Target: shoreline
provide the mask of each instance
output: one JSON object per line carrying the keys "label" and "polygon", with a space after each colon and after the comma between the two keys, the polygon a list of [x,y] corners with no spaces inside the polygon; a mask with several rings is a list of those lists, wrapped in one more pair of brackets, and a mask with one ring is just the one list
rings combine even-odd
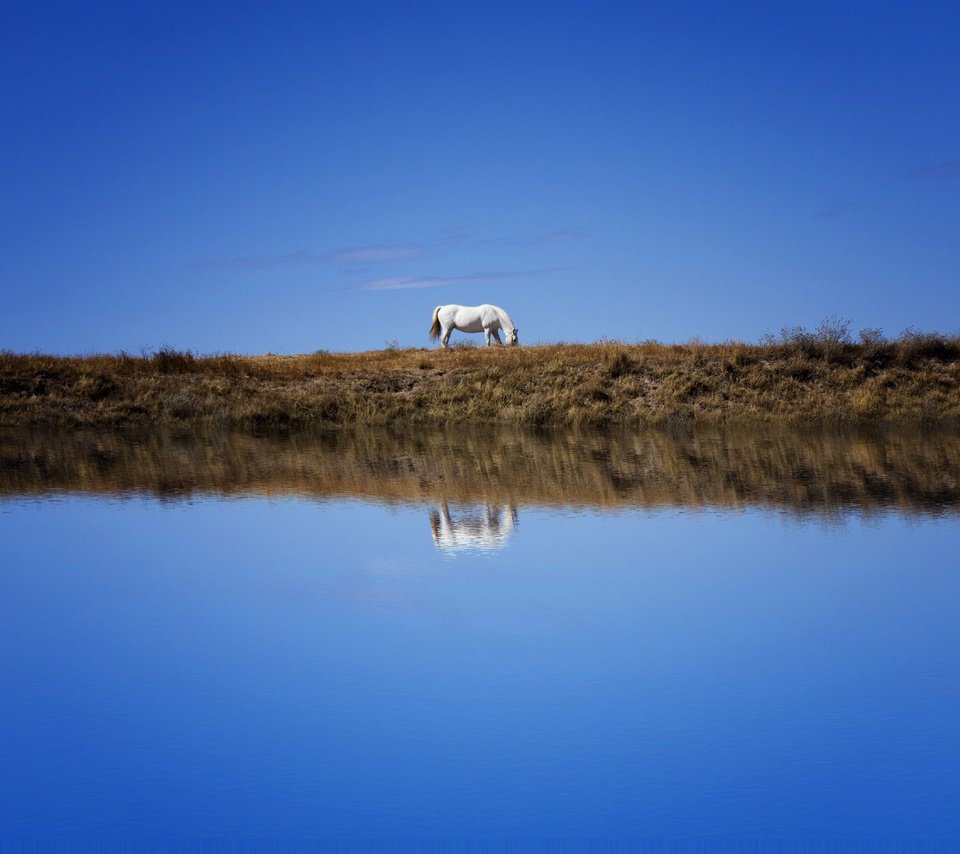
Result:
{"label": "shoreline", "polygon": [[753,345],[739,343],[666,345],[611,342],[523,346],[514,348],[389,349],[377,351],[286,356],[199,355],[165,349],[149,356],[101,355],[74,357],[0,352],[0,425],[114,426],[195,425],[242,427],[509,425],[525,427],[715,425],[779,423],[860,424],[895,422],[960,424],[960,339],[929,334],[890,342],[853,344],[811,340]]}

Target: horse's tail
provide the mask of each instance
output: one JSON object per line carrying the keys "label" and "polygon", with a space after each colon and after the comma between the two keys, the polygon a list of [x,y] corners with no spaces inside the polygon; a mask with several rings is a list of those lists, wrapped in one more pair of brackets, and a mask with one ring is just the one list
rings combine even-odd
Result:
{"label": "horse's tail", "polygon": [[441,329],[440,321],[438,316],[442,306],[437,306],[433,312],[432,325],[429,331],[430,339],[435,341],[439,337]]}

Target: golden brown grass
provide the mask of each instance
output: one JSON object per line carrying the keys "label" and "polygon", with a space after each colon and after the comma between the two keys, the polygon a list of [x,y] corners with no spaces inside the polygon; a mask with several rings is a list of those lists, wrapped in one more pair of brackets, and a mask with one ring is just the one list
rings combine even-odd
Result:
{"label": "golden brown grass", "polygon": [[891,342],[876,337],[857,344],[794,333],[764,344],[629,344],[607,341],[586,345],[547,345],[512,348],[393,349],[358,353],[252,357],[229,355],[202,357],[166,349],[146,358],[117,355],[70,357],[0,353],[0,423],[92,424],[189,423],[259,426],[388,424],[659,425],[670,423],[828,422],[851,423],[885,420],[960,421],[960,338],[911,333]]}

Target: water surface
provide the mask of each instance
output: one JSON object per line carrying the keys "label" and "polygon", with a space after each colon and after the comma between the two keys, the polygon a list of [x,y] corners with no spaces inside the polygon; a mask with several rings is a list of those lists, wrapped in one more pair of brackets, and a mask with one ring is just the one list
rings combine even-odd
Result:
{"label": "water surface", "polygon": [[0,530],[5,554],[0,579],[0,732],[0,824],[6,837],[81,839],[192,836],[393,839],[659,837],[819,839],[960,837],[960,645],[958,641],[960,444],[954,434],[886,431],[865,433],[431,434],[350,433],[262,437],[221,434],[15,433],[0,434]]}

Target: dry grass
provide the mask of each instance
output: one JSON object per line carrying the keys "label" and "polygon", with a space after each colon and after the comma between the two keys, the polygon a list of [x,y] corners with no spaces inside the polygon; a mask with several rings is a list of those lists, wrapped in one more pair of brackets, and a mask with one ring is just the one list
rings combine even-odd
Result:
{"label": "dry grass", "polygon": [[369,424],[660,425],[674,423],[814,422],[851,423],[885,420],[960,422],[960,338],[911,332],[892,342],[866,330],[858,344],[829,328],[825,331],[788,330],[762,344],[632,345],[609,341],[586,345],[548,345],[513,348],[391,349],[359,353],[248,357],[231,355],[202,357],[166,349],[146,358],[121,355],[70,357],[0,353],[0,424],[211,424],[253,426],[350,425]]}

